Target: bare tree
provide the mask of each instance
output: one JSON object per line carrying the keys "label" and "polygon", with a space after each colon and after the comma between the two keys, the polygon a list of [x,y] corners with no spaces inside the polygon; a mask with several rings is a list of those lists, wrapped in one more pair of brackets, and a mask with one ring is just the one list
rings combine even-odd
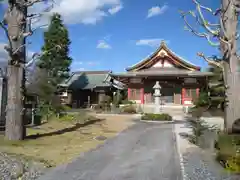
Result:
{"label": "bare tree", "polygon": [[[239,36],[237,32],[238,22],[238,18],[240,10],[240,0],[221,0],[221,7],[215,11],[208,7],[203,6],[198,0],[192,0],[196,6],[196,13],[192,11],[186,12],[181,12],[182,18],[184,19],[186,26],[186,30],[188,30],[197,36],[204,38],[208,41],[210,45],[217,47],[221,50],[222,54],[221,58],[214,56],[210,57],[206,57],[202,52],[197,54],[210,64],[219,67],[223,70],[224,82],[226,90],[225,122],[225,130],[230,133],[233,129],[234,122],[239,121],[240,117],[240,97],[239,93],[240,89],[239,64],[239,58],[237,54],[237,40]],[[196,19],[197,24],[204,28],[205,32],[200,32],[195,29],[187,20],[187,15],[191,16]],[[219,19],[219,23],[211,23],[206,20],[204,16],[203,12],[208,12]]]}
{"label": "bare tree", "polygon": [[[0,27],[2,27],[6,35],[8,40],[8,45],[4,48],[8,52],[9,60],[8,58],[7,76],[8,92],[6,114],[6,128],[5,135],[6,139],[11,140],[20,140],[24,139],[25,135],[24,119],[25,113],[24,105],[25,103],[25,67],[32,63],[36,57],[36,53],[30,62],[26,62],[26,38],[32,35],[36,29],[32,28],[32,19],[41,17],[41,14],[28,14],[27,9],[37,3],[42,2],[46,0],[8,0],[8,7],[3,19],[0,23]],[[48,6],[45,11],[50,10]],[[43,53],[48,53],[47,51]]]}

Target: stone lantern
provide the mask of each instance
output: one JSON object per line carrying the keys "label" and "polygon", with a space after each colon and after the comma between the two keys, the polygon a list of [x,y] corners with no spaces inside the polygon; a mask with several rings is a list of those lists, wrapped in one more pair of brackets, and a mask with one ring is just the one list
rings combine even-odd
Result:
{"label": "stone lantern", "polygon": [[154,90],[154,96],[155,108],[155,112],[154,110],[155,114],[159,114],[160,112],[160,103],[161,93],[160,89],[161,91],[161,87],[158,80],[157,82],[156,80],[156,83],[153,88]]}

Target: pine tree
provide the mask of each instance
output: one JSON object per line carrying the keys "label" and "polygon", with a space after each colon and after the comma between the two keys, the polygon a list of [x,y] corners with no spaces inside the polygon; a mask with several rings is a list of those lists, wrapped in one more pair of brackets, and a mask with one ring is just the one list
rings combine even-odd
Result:
{"label": "pine tree", "polygon": [[223,110],[224,106],[225,98],[225,90],[223,78],[223,74],[222,69],[216,66],[212,65],[208,68],[208,72],[212,72],[213,74],[213,76],[209,77],[209,79],[207,87],[203,89],[201,89],[199,96],[199,97],[194,103],[194,104],[196,108],[200,107],[204,107],[208,109],[209,110],[214,110],[219,109]]}
{"label": "pine tree", "polygon": [[60,15],[60,14],[55,13],[51,18],[51,22],[48,29],[44,34],[44,46],[42,47],[42,51],[45,52],[45,51],[49,52],[42,55],[39,61],[38,66],[42,69],[46,70],[48,74],[49,79],[51,79],[50,83],[56,86],[56,85],[60,83],[65,79],[69,77],[70,66],[72,61],[72,60],[69,56],[69,50],[70,40],[68,36],[68,31],[66,27],[64,25]]}
{"label": "pine tree", "polygon": [[38,86],[41,92],[39,95],[40,104],[40,108],[45,110],[41,113],[45,113],[49,114],[50,111],[58,112],[60,105],[60,101],[56,94],[58,84],[59,84],[69,77],[70,66],[72,61],[71,57],[69,57],[69,50],[70,40],[68,36],[68,31],[66,27],[65,27],[63,23],[60,15],[56,13],[51,17],[51,21],[47,31],[44,34],[44,44],[42,48],[42,52],[48,52],[41,56],[37,65],[41,72],[47,72],[44,76],[46,83],[40,83]]}
{"label": "pine tree", "polygon": [[210,106],[213,108],[222,108],[220,109],[224,110],[225,94],[225,89],[224,85],[223,74],[222,69],[216,66],[213,66],[209,68],[209,71],[213,73],[213,75],[210,79],[209,84],[209,88],[210,102]]}

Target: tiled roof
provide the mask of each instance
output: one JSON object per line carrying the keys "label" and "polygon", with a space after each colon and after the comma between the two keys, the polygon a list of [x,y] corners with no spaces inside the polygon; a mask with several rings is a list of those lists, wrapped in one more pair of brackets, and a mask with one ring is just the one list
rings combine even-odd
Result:
{"label": "tiled roof", "polygon": [[64,86],[69,88],[70,89],[93,89],[97,87],[108,87],[110,86],[105,80],[109,73],[111,73],[111,71],[81,71],[77,72],[74,72],[66,82],[60,85],[60,86]]}
{"label": "tiled roof", "polygon": [[163,41],[162,40],[160,47],[144,59],[135,64],[130,67],[126,68],[126,71],[131,71],[141,66],[150,61],[156,56],[158,52],[162,49],[166,50],[167,52],[180,62],[191,68],[198,70],[200,70],[200,67],[197,66],[188,61],[180,56],[174,52],[169,48],[167,46],[165,42]]}

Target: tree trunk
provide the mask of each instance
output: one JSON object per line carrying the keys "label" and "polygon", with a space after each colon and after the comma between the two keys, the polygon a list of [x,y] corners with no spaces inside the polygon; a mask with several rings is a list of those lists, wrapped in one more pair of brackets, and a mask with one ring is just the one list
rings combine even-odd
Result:
{"label": "tree trunk", "polygon": [[222,12],[221,19],[223,23],[223,27],[222,32],[229,42],[229,44],[222,42],[221,45],[221,50],[224,56],[223,63],[224,82],[226,86],[226,90],[225,94],[226,94],[225,117],[225,130],[230,134],[233,130],[233,125],[240,117],[240,100],[239,95],[240,87],[239,64],[239,60],[237,56],[237,38],[236,38],[238,23],[238,15],[235,10],[235,5],[237,2],[237,0],[222,0]]}
{"label": "tree trunk", "polygon": [[26,58],[25,42],[25,38],[22,33],[26,32],[27,11],[27,7],[24,6],[25,0],[17,0],[13,1],[9,1],[9,6],[6,15],[5,19],[7,23],[8,27],[9,43],[9,49],[10,47],[9,56],[10,58],[8,62],[7,74],[7,83],[8,93],[7,98],[6,119],[6,123],[5,138],[8,140],[23,140],[26,133],[24,123],[25,112],[24,108],[25,100],[25,72],[24,65]]}
{"label": "tree trunk", "polygon": [[236,129],[236,127],[234,127],[234,122],[236,122],[239,118],[240,120],[240,99],[239,90],[240,92],[239,86],[239,82],[240,80],[238,71],[233,73],[229,73],[227,77],[228,78],[227,82],[227,86],[230,87],[226,89],[226,93],[227,99],[226,99],[225,116],[225,127],[227,132],[230,133],[234,132],[234,129]]}
{"label": "tree trunk", "polygon": [[5,135],[7,140],[20,140],[24,139],[25,135],[24,118],[24,103],[22,93],[22,87],[23,81],[24,71],[23,67],[19,67],[11,65],[9,65],[8,68],[8,92],[7,105],[6,128]]}

